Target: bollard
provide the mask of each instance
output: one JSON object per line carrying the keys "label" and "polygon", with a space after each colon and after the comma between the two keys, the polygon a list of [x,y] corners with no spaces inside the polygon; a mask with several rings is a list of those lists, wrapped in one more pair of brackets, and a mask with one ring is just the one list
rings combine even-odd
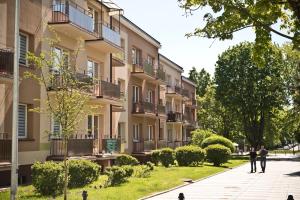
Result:
{"label": "bollard", "polygon": [[178,200],[184,200],[185,198],[183,193],[179,193]]}
{"label": "bollard", "polygon": [[88,191],[84,191],[83,190],[82,195],[83,200],[87,200],[88,195],[87,192]]}

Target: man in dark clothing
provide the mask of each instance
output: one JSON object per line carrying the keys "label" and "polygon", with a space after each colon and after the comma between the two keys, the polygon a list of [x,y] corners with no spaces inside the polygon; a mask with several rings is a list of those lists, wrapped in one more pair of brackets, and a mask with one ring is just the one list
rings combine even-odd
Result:
{"label": "man in dark clothing", "polygon": [[[251,168],[251,173],[256,172],[256,162],[257,154],[254,148],[252,147],[250,152],[250,156]],[[253,169],[254,167],[254,171]]]}
{"label": "man in dark clothing", "polygon": [[263,147],[265,146],[261,146],[260,155],[261,168],[263,173],[265,173],[266,163],[266,157],[268,153],[268,151]]}

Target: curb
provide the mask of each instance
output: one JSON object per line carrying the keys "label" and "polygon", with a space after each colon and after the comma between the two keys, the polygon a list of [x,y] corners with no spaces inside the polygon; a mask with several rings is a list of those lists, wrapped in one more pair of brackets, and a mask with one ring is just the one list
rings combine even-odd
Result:
{"label": "curb", "polygon": [[175,190],[192,184],[195,183],[199,182],[212,177],[226,172],[243,166],[250,163],[247,162],[245,163],[240,165],[232,168],[227,169],[221,172],[216,173],[203,178],[199,179],[196,180],[191,183],[185,183],[181,185],[174,187],[170,189],[166,190],[156,193],[153,194],[145,197],[140,198],[137,200],[146,200],[153,197],[159,196],[159,195],[167,193]]}

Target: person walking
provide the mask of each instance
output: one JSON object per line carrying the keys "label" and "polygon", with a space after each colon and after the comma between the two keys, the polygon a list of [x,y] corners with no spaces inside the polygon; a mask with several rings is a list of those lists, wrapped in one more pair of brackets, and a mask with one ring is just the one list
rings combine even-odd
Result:
{"label": "person walking", "polygon": [[251,147],[250,155],[251,169],[251,173],[256,172],[256,162],[257,154],[255,149],[253,148],[255,147]]}
{"label": "person walking", "polygon": [[260,151],[260,160],[262,172],[265,173],[266,163],[266,157],[268,153],[268,152],[262,144]]}

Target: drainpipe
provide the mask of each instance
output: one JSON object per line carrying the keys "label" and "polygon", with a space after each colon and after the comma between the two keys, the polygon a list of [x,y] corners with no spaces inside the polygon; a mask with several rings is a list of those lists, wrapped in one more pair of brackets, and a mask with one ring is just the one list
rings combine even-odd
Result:
{"label": "drainpipe", "polygon": [[112,106],[110,103],[110,138],[112,139],[113,138],[112,129]]}

